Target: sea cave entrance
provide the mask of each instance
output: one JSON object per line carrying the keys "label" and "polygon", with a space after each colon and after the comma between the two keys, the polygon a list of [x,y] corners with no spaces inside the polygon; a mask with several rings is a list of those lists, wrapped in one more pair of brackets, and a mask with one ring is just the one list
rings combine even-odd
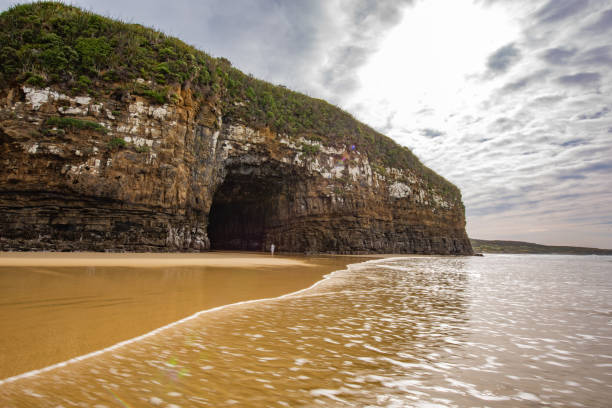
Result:
{"label": "sea cave entrance", "polygon": [[287,192],[290,188],[292,181],[290,176],[291,172],[282,171],[264,166],[252,167],[229,168],[226,177],[214,195],[208,218],[208,234],[211,250],[267,251],[273,242],[279,247],[278,237],[288,218]]}

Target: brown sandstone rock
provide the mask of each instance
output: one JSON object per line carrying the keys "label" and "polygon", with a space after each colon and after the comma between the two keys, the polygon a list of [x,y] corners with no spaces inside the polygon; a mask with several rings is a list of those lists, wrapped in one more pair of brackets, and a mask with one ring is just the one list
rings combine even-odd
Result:
{"label": "brown sandstone rock", "polygon": [[[266,128],[256,129],[241,123],[223,123],[221,109],[213,103],[195,101],[190,92],[176,91],[179,96],[171,105],[154,105],[140,97],[123,95],[119,100],[108,97],[70,97],[58,91],[25,87],[3,90],[0,99],[0,250],[191,251],[218,249],[267,250],[273,242],[281,252],[471,254],[472,250],[465,232],[464,208],[459,197],[450,201],[409,170],[386,168],[383,174],[374,170],[366,153],[344,146],[326,146],[308,139],[277,134]],[[108,131],[59,129],[47,126],[46,121],[53,117],[70,117],[101,124]],[[125,140],[125,147],[111,147],[112,139]],[[318,146],[311,152],[305,152],[303,145]]]}

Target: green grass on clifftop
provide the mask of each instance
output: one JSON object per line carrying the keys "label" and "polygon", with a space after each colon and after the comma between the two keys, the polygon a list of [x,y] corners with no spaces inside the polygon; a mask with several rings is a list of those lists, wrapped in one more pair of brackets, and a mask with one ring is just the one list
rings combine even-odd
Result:
{"label": "green grass on clifftop", "polygon": [[[254,127],[265,127],[290,136],[301,136],[330,145],[353,144],[367,153],[374,168],[381,172],[385,166],[411,169],[440,193],[452,200],[460,198],[460,192],[455,186],[422,164],[411,151],[356,120],[349,114],[326,102],[254,78],[232,67],[226,58],[214,58],[179,40],[152,29],[136,24],[129,24],[107,18],[57,2],[39,2],[14,6],[0,15],[0,86],[5,87],[20,84],[41,87],[49,86],[73,93],[107,94],[112,91],[129,92],[147,97],[154,103],[173,102],[172,87],[179,84],[185,89],[190,89],[196,97],[220,104],[226,120],[244,123]],[[145,79],[144,84],[134,84],[137,78]]]}
{"label": "green grass on clifftop", "polygon": [[612,255],[612,249],[603,249],[583,247],[559,246],[550,246],[518,241],[482,240],[470,238],[474,252],[493,253],[524,254],[557,254],[580,255]]}

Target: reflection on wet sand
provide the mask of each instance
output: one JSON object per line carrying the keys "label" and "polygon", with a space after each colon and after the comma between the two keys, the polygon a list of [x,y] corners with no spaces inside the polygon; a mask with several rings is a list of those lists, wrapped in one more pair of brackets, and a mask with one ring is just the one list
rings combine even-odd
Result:
{"label": "reflection on wet sand", "polygon": [[[202,310],[244,300],[278,296],[310,286],[325,274],[344,267],[348,262],[354,262],[356,258],[310,257],[272,257],[259,254],[227,253],[217,253],[180,256],[157,254],[63,254],[53,253],[34,256],[26,254],[2,254],[0,262],[0,379],[37,369],[97,350],[142,334]],[[174,262],[183,266],[171,266]]]}
{"label": "reflection on wet sand", "polygon": [[[363,276],[363,270],[358,268],[323,282],[313,289],[291,297],[252,304],[238,305],[192,320],[156,336],[65,369],[19,381],[19,389],[29,389],[41,397],[21,396],[32,403],[90,401],[113,403],[119,400],[135,406],[173,401],[178,405],[200,404],[214,406],[248,401],[255,405],[267,405],[279,400],[293,406],[327,398],[340,401],[344,398],[329,386],[337,387],[359,399],[360,393],[367,400],[376,384],[383,376],[388,379],[414,363],[417,367],[427,354],[447,344],[441,338],[451,331],[458,338],[466,321],[463,294],[466,279],[461,272],[462,260],[455,260],[452,272],[442,271],[433,279],[429,272],[415,269],[412,275],[386,268],[383,275]],[[9,392],[14,384],[7,384],[4,390]]]}
{"label": "reflection on wet sand", "polygon": [[612,304],[612,278],[607,261],[598,258],[522,256],[491,256],[483,258],[427,258],[389,259],[351,266],[349,270],[337,272],[312,288],[288,296],[226,307],[177,325],[158,334],[79,363],[0,386],[0,398],[8,406],[153,406],[176,407],[262,406],[269,407],[303,406],[468,407],[564,406],[607,407],[610,391],[612,332],[609,321]]}

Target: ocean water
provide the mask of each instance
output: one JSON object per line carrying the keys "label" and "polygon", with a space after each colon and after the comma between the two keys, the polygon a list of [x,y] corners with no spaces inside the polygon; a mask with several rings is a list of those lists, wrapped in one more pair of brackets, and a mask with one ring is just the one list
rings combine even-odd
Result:
{"label": "ocean water", "polygon": [[608,407],[612,398],[612,257],[515,255],[490,255],[483,257],[413,257],[386,259],[351,265],[349,269],[332,273],[309,289],[278,298],[242,303],[214,310],[127,345],[49,371],[0,384],[0,399],[2,407],[136,407],[140,406],[181,407],[310,407],[314,406],[403,407]]}

